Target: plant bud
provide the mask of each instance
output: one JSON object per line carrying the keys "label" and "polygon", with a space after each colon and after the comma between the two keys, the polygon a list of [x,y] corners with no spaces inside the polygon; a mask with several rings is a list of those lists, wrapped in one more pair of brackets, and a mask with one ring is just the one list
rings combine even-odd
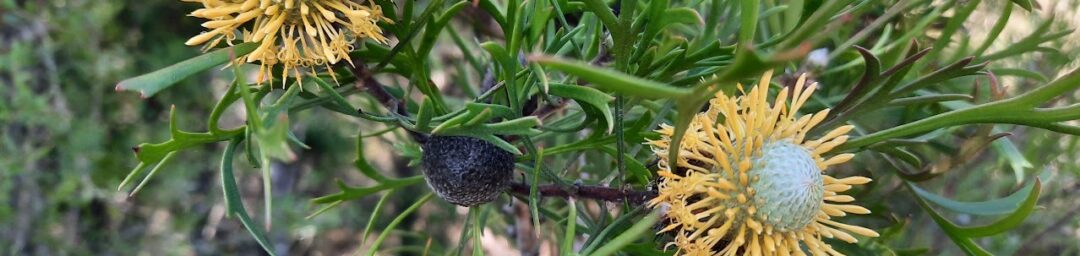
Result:
{"label": "plant bud", "polygon": [[467,207],[486,203],[492,201],[508,188],[511,179],[514,166],[514,158],[511,153],[501,149],[493,144],[477,138],[462,136],[436,136],[432,135],[423,145],[422,163],[426,181],[432,189],[438,196],[451,203]]}

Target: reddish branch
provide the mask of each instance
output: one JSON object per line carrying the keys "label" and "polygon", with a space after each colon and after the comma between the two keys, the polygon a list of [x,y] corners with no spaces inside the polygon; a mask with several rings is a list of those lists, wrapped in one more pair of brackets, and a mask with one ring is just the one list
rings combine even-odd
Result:
{"label": "reddish branch", "polygon": [[407,115],[404,102],[397,99],[386,90],[384,86],[374,79],[371,71],[365,66],[365,65],[362,64],[358,65],[348,65],[352,70],[356,78],[356,88],[367,91],[370,94],[384,106],[397,113],[403,115]]}
{"label": "reddish branch", "polygon": [[[596,186],[578,185],[564,186],[550,184],[546,185],[538,185],[538,192],[540,197],[555,197],[570,198],[568,197],[582,198],[614,202],[620,202],[624,201],[636,204],[641,204],[656,196],[655,191],[643,191],[628,189],[622,189],[603,186]],[[522,183],[515,182],[511,184],[509,192],[514,194],[526,196],[530,194],[531,185]]]}
{"label": "reddish branch", "polygon": [[[373,74],[364,64],[358,65],[348,65],[356,78],[355,88],[366,91],[376,99],[379,103],[392,112],[402,116],[410,116],[405,106],[405,102],[396,98],[386,90],[384,86],[374,79]],[[409,130],[410,136],[418,142],[422,143],[427,140],[428,136],[421,133]],[[357,109],[358,112],[363,112],[363,109]]]}

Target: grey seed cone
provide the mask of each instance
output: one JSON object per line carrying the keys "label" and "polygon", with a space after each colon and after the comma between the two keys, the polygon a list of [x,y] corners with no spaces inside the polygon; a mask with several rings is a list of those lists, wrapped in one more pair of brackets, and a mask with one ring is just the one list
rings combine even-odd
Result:
{"label": "grey seed cone", "polygon": [[511,179],[514,166],[514,158],[512,154],[486,141],[476,138],[461,136],[431,136],[423,145],[422,163],[426,182],[438,196],[451,203],[463,206],[474,206],[492,201],[508,188]]}

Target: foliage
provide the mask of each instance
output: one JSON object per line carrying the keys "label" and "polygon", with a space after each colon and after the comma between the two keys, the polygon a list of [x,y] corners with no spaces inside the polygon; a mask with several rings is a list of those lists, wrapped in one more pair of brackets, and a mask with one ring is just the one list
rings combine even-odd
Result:
{"label": "foliage", "polygon": [[[142,8],[154,8],[132,22],[136,30],[153,32],[154,14],[169,10],[191,30],[143,36],[170,46],[127,53],[121,45],[103,48],[132,55],[134,71],[116,69],[90,74],[78,68],[62,79],[55,70],[25,76],[20,70],[51,64],[28,61],[42,52],[89,63],[97,60],[73,38],[34,51],[31,40],[3,45],[2,82],[11,85],[0,111],[5,130],[4,153],[23,152],[21,158],[2,157],[5,172],[0,191],[17,191],[31,183],[60,188],[41,201],[60,202],[75,193],[87,194],[76,205],[111,199],[104,187],[119,187],[138,204],[147,204],[173,190],[212,196],[218,189],[181,190],[199,169],[220,181],[224,215],[233,216],[252,235],[248,247],[258,246],[271,254],[295,254],[281,240],[302,225],[326,233],[331,225],[365,226],[347,248],[368,254],[499,253],[485,241],[500,240],[523,252],[539,252],[543,242],[562,255],[666,255],[664,235],[655,235],[659,216],[625,196],[611,198],[588,193],[588,188],[646,192],[654,186],[656,156],[643,144],[662,122],[676,126],[675,143],[692,118],[718,90],[732,94],[770,69],[784,82],[805,73],[823,86],[804,108],[810,113],[829,107],[833,110],[815,134],[846,124],[854,125],[857,136],[829,154],[855,152],[857,159],[834,171],[874,178],[856,197],[875,214],[847,219],[883,234],[855,245],[833,244],[846,254],[989,254],[1039,248],[1042,253],[1076,252],[1075,237],[1058,238],[1061,244],[1024,249],[1049,230],[1040,218],[1069,220],[1071,205],[1059,213],[1048,198],[1076,199],[1051,192],[1075,184],[1080,168],[1068,155],[1076,150],[1080,107],[1074,96],[1080,84],[1080,70],[1068,66],[1080,48],[1063,43],[1074,31],[1032,1],[993,2],[976,0],[820,1],[634,0],[466,1],[374,1],[394,23],[380,23],[393,45],[360,41],[351,55],[356,65],[341,62],[316,74],[265,83],[248,82],[254,68],[240,64],[214,69],[253,48],[245,43],[199,55],[178,43],[199,32],[196,20],[179,17],[190,8],[178,3],[95,5],[82,19],[68,17],[68,26],[107,30],[108,20]],[[418,171],[419,142],[424,134],[474,136],[516,153],[518,187],[493,204],[456,209],[429,194]],[[136,166],[125,177],[112,172],[129,163],[114,154],[137,140],[148,141],[135,147]],[[967,21],[984,13],[1001,13],[986,31],[975,31]],[[52,116],[56,102],[91,105],[95,108],[65,108],[67,121]],[[1003,33],[1016,23],[1037,23],[1030,33],[1015,37]],[[63,9],[3,2],[31,12],[58,15]],[[126,108],[143,117],[122,119],[102,114]],[[30,172],[51,168],[62,170],[54,180],[35,175]],[[371,157],[386,150],[399,164],[385,164]],[[9,222],[16,212],[0,206],[0,225]],[[101,81],[119,81],[116,90],[138,92],[111,94]],[[290,173],[288,168],[299,164],[322,172]],[[1,13],[7,19],[33,23],[33,18]],[[341,170],[348,157],[359,174]],[[312,198],[310,210],[293,198]],[[185,209],[175,205],[170,211],[183,218]],[[35,252],[13,243],[11,251]],[[38,95],[78,96],[66,100]],[[119,237],[101,246],[124,244]],[[103,35],[116,38],[126,33],[113,31]],[[92,186],[78,184],[93,177]],[[150,129],[166,122],[168,129]],[[115,216],[132,213],[112,210]],[[946,236],[954,245],[940,243]]]}

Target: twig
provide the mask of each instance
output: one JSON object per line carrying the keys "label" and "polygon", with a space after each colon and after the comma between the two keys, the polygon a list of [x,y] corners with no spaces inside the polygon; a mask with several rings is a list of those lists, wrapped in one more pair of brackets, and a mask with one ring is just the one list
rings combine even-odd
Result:
{"label": "twig", "polygon": [[[385,107],[392,112],[402,116],[410,116],[403,101],[399,100],[387,91],[383,85],[373,78],[373,73],[362,63],[357,65],[347,65],[351,70],[356,78],[355,88],[366,91],[371,95]],[[421,144],[426,141],[428,136],[424,134],[406,129],[412,138]],[[358,112],[363,112],[363,109],[357,109]]]}
{"label": "twig", "polygon": [[367,91],[370,94],[384,106],[392,111],[402,115],[407,115],[404,102],[397,99],[389,93],[386,90],[380,83],[373,78],[373,75],[369,69],[364,65],[360,64],[361,65],[351,65],[349,66],[357,79],[355,86],[356,88]]}
{"label": "twig", "polygon": [[[570,186],[563,186],[552,184],[538,185],[539,197],[555,197],[570,198],[568,197],[582,198],[613,202],[617,202],[626,201],[635,204],[641,204],[656,196],[655,191],[643,191],[628,189],[622,189],[603,186],[574,185]],[[515,182],[511,184],[509,192],[514,194],[528,196],[532,187],[528,184]]]}

